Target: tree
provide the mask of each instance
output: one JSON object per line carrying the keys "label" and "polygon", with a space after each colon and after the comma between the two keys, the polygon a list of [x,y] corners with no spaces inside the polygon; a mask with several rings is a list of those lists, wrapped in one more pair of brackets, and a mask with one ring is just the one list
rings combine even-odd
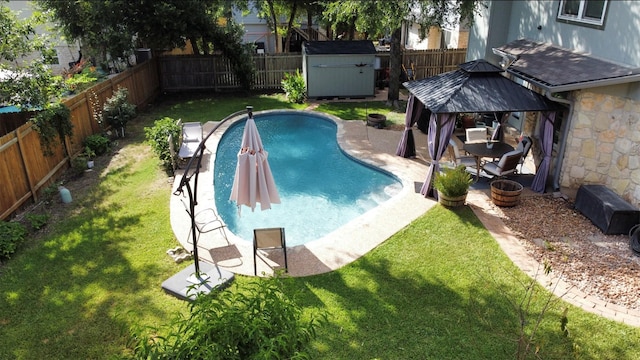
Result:
{"label": "tree", "polygon": [[332,0],[325,2],[326,9],[323,16],[334,24],[344,23],[349,24],[353,22],[357,31],[377,35],[391,35],[390,52],[390,74],[388,100],[396,105],[399,98],[402,50],[400,42],[402,24],[406,22],[419,24],[421,28],[421,38],[426,37],[429,28],[435,26],[440,28],[460,23],[472,24],[474,15],[483,0],[402,0],[390,1],[368,0]]}
{"label": "tree", "polygon": [[3,5],[1,0],[0,5],[0,55],[0,103],[14,105],[24,109],[31,108],[42,108],[48,105],[51,99],[60,95],[62,90],[62,79],[53,75],[45,63],[52,55],[52,48],[47,37],[36,33],[36,27],[43,24],[43,18],[42,14],[35,12],[31,18],[21,20],[7,7]]}
{"label": "tree", "polygon": [[[311,28],[312,18],[312,12],[315,11],[321,12],[321,5],[315,0],[263,0],[254,2],[254,8],[258,11],[258,15],[265,20],[274,34],[276,41],[276,52],[288,52],[290,47],[290,42],[294,26],[299,26],[305,15],[309,30]],[[285,40],[284,47],[281,48],[281,42],[279,34],[284,34]],[[283,19],[287,19],[285,23]],[[286,26],[282,26],[283,22]]]}
{"label": "tree", "polygon": [[242,28],[233,22],[231,15],[231,8],[247,8],[246,0],[229,1],[225,0],[166,0],[162,1],[150,0],[131,1],[127,0],[82,0],[70,1],[48,0],[36,0],[37,5],[53,12],[53,17],[70,39],[81,39],[83,46],[93,50],[93,55],[99,63],[105,67],[109,60],[120,59],[126,62],[136,47],[145,47],[162,51],[180,47],[184,48],[188,39],[197,54],[210,54],[218,50],[229,58],[234,66],[234,70],[245,88],[249,88],[253,72],[249,49],[242,45]]}

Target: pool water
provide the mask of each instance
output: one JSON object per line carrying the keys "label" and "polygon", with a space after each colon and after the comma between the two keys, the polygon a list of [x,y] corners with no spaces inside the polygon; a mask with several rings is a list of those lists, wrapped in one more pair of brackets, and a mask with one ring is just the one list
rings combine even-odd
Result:
{"label": "pool water", "polygon": [[218,146],[214,167],[215,202],[217,210],[230,231],[245,240],[252,241],[254,228],[284,227],[288,246],[300,245],[321,238],[400,192],[402,185],[398,179],[386,172],[377,170],[346,155],[337,144],[337,125],[332,121],[319,115],[300,112],[257,114],[254,118],[264,146],[269,155],[268,160],[281,200],[281,204],[272,204],[272,209],[261,211],[258,203],[254,212],[244,205],[239,212],[235,202],[229,200],[243,131],[246,120],[235,122],[223,135]]}

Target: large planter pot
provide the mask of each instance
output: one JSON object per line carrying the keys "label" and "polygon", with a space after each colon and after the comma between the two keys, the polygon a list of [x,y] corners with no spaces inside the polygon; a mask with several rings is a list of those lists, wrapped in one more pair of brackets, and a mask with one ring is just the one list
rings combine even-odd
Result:
{"label": "large planter pot", "polygon": [[367,115],[367,125],[370,126],[375,127],[380,129],[385,127],[386,117],[385,115],[374,113]]}
{"label": "large planter pot", "polygon": [[520,183],[514,181],[503,179],[491,182],[491,197],[494,204],[498,206],[507,207],[513,207],[519,203],[520,197],[523,187]]}
{"label": "large planter pot", "polygon": [[442,193],[438,193],[438,202],[442,205],[448,207],[455,207],[464,206],[466,200],[467,194],[461,195],[462,196],[452,197],[446,196]]}

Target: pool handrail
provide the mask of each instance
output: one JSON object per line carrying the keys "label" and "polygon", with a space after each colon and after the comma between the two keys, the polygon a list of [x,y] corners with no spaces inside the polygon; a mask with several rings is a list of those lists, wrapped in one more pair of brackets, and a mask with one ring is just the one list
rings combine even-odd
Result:
{"label": "pool handrail", "polygon": [[[247,108],[229,115],[216,124],[212,130],[202,139],[186,166],[184,173],[177,188],[173,194],[177,196],[182,195],[186,189],[189,199],[189,205],[186,211],[189,215],[191,223],[191,231],[193,242],[193,253],[195,272],[196,277],[200,277],[200,272],[196,231],[197,231],[195,216],[195,207],[197,204],[197,189],[199,173],[201,167],[202,157],[204,151],[206,147],[205,145],[210,136],[222,125],[229,120],[246,113],[249,114],[253,111],[251,106],[247,106]],[[190,184],[191,178],[195,176],[193,190]],[[194,161],[196,166],[193,169]]]}

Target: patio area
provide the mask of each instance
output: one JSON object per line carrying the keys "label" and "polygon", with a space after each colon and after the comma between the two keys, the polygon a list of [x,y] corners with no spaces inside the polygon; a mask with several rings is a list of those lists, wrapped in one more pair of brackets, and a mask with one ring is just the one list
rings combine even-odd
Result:
{"label": "patio area", "polygon": [[[427,136],[415,129],[416,159],[407,159],[394,155],[403,131],[368,127],[362,122],[336,120],[338,127],[338,141],[341,147],[352,156],[391,172],[400,178],[403,184],[403,189],[400,194],[322,238],[303,245],[287,248],[289,275],[298,277],[325,273],[349,264],[367,253],[420,216],[437,203],[433,199],[423,197],[419,192],[428,167]],[[498,215],[490,197],[489,179],[482,179],[473,184],[467,198],[467,203],[513,262],[523,271],[544,284],[552,281],[559,284],[553,291],[567,301],[587,311],[640,327],[640,312],[605,303],[570,286],[558,278],[547,278],[536,273],[540,266],[522,247],[515,236]],[[253,251],[251,239],[242,239],[225,229],[226,240],[218,230],[201,234],[198,241],[200,260],[237,274],[253,276]],[[195,211],[215,207],[213,185],[213,161],[218,141],[230,122],[221,128],[209,139],[203,160],[198,189],[199,203]],[[171,225],[178,240],[187,251],[192,250],[194,244],[190,238],[190,219],[185,209],[186,197],[171,196]],[[273,274],[273,269],[283,265],[284,261],[281,251],[272,251],[258,259],[258,273]],[[523,197],[541,195],[532,191],[525,183],[533,176],[530,169],[525,169],[519,178],[511,178],[524,184]],[[205,123],[204,134],[211,130],[215,123]],[[444,163],[451,161],[447,154],[443,159]],[[179,169],[175,179],[181,178]]]}

